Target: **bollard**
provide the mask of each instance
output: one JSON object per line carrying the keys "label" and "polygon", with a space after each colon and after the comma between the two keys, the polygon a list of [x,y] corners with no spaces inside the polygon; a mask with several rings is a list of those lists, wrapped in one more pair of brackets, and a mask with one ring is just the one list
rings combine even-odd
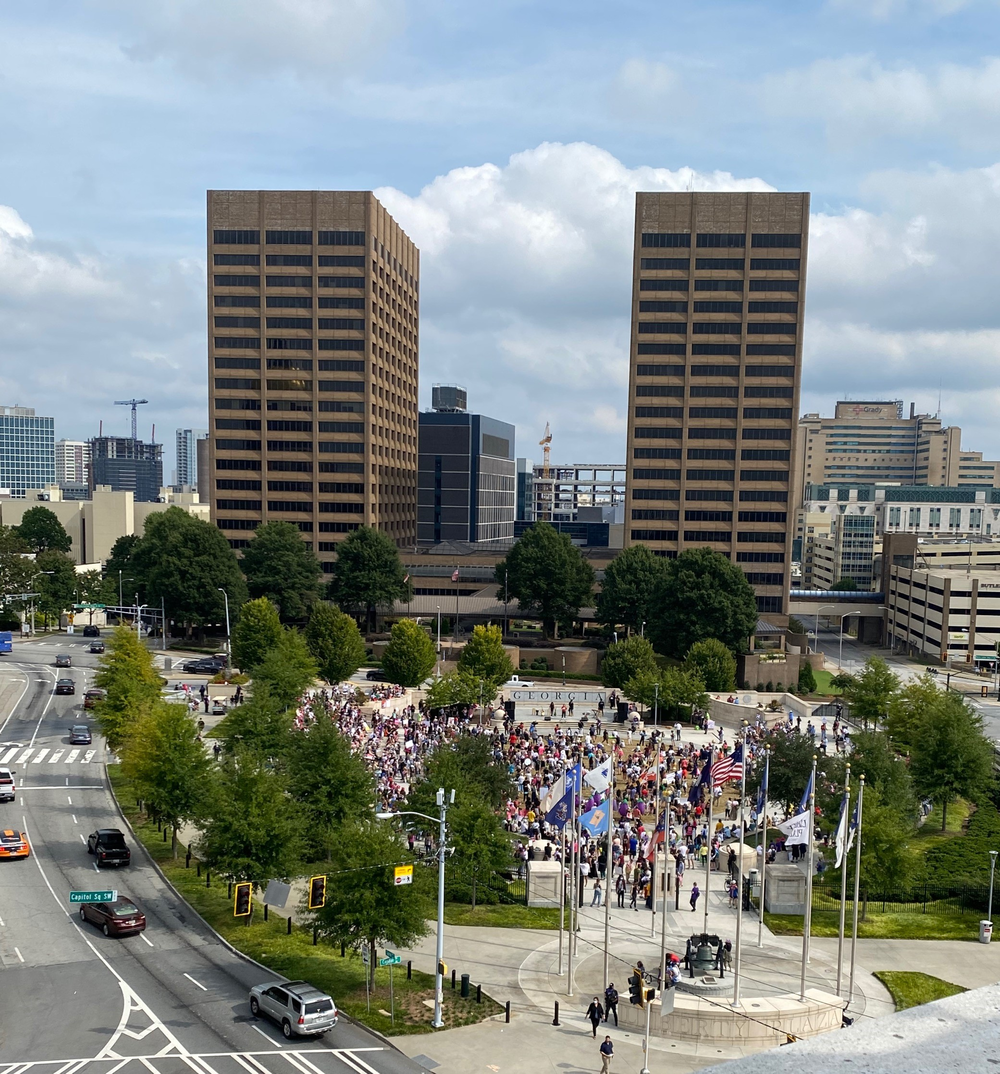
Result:
{"label": "bollard", "polygon": [[407,966],[407,980],[410,980],[412,977],[412,961],[408,959]]}
{"label": "bollard", "polygon": [[196,864],[197,866],[197,875],[200,879],[201,873],[201,864],[199,860]]}
{"label": "bollard", "polygon": [[452,968],[451,977],[451,985],[453,991],[456,987],[456,970]]}
{"label": "bollard", "polygon": [[470,994],[470,975],[464,972],[461,976],[461,983],[460,994],[462,998],[468,998]]}
{"label": "bollard", "polygon": [[206,888],[210,888],[211,884],[210,877],[210,869],[206,868]]}
{"label": "bollard", "polygon": [[292,935],[292,920],[290,916],[286,919],[287,923],[286,935]]}
{"label": "bollard", "polygon": [[186,852],[185,863],[185,867],[186,869],[190,867],[191,854],[190,849]]}
{"label": "bollard", "polygon": [[233,894],[232,889],[232,882],[229,882],[227,886],[227,898],[231,899]]}
{"label": "bollard", "polygon": [[481,984],[477,984],[476,997],[476,1003],[481,1005],[482,999],[482,988]]}
{"label": "bollard", "polygon": [[505,1022],[509,1024],[511,1015],[511,1001],[508,1000],[505,1005]]}
{"label": "bollard", "polygon": [[317,927],[314,927],[313,932],[313,946],[316,946],[318,943],[318,931]]}
{"label": "bollard", "polygon": [[554,1005],[554,1018],[552,1022],[553,1026],[560,1026],[559,1015],[559,1002],[555,1000]]}
{"label": "bollard", "polygon": [[345,946],[345,941],[341,940],[341,949],[340,954],[343,959],[346,953]]}
{"label": "bollard", "polygon": [[266,902],[263,909],[264,917],[264,922],[268,922],[268,905]]}

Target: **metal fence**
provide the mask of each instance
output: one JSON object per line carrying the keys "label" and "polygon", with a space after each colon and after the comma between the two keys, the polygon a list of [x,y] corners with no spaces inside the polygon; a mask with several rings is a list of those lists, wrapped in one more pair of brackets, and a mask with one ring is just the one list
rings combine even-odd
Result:
{"label": "metal fence", "polygon": [[527,905],[527,883],[525,875],[519,875],[519,871],[515,866],[509,870],[492,870],[482,869],[477,872],[472,867],[449,863],[446,875],[446,882],[450,898],[462,902],[471,902],[472,887],[475,883],[477,903],[499,903],[509,905]]}
{"label": "metal fence", "polygon": [[[884,891],[862,890],[859,895],[859,910],[868,913],[943,913],[963,915],[967,913],[982,915],[987,911],[990,884],[972,882],[953,884],[926,883],[911,888]],[[813,914],[826,912],[839,913],[840,899],[840,882],[826,883],[820,880],[814,880]],[[848,913],[853,912],[853,893],[849,888],[846,901]]]}

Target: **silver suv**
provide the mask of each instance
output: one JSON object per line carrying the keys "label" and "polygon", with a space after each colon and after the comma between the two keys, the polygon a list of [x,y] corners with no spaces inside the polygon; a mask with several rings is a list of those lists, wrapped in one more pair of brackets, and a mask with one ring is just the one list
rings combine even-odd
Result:
{"label": "silver suv", "polygon": [[285,1037],[319,1035],[336,1026],[338,1021],[337,1008],[332,998],[304,981],[292,981],[283,983],[255,985],[250,991],[249,1001],[251,1013],[255,1016],[266,1015],[279,1024]]}

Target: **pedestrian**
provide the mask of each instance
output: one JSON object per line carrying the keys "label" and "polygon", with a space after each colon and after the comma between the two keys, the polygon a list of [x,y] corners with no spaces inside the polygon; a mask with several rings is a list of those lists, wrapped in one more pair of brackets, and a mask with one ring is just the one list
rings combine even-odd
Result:
{"label": "pedestrian", "polygon": [[593,1030],[593,1036],[596,1040],[596,1033],[597,1029],[604,1017],[604,1009],[598,997],[595,996],[586,1013],[592,1024]]}
{"label": "pedestrian", "polygon": [[619,995],[612,981],[605,990],[605,1012],[604,1021],[607,1022],[610,1016],[613,1014],[616,1028],[618,1026],[617,1007],[619,1000]]}
{"label": "pedestrian", "polygon": [[602,903],[602,886],[600,877],[598,875],[595,879],[591,905],[600,907]]}
{"label": "pedestrian", "polygon": [[601,1074],[610,1074],[610,1066],[614,1053],[614,1049],[611,1037],[606,1036],[604,1041],[600,1047],[600,1051],[602,1062],[602,1067]]}
{"label": "pedestrian", "polygon": [[697,882],[695,882],[692,887],[690,898],[691,911],[695,912],[698,899],[700,895],[700,891]]}
{"label": "pedestrian", "polygon": [[630,896],[630,907],[638,913],[637,901],[639,890],[639,882],[638,877],[633,879]]}
{"label": "pedestrian", "polygon": [[213,745],[213,755],[217,761],[221,753],[221,745],[216,741]]}
{"label": "pedestrian", "polygon": [[618,908],[624,908],[624,902],[627,889],[627,884],[623,874],[619,874],[616,881],[616,891],[618,899]]}

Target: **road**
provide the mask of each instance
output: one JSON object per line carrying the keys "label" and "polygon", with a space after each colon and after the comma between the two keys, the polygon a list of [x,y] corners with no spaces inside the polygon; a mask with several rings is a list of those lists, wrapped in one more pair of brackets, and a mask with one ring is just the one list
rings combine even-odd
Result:
{"label": "road", "polygon": [[[165,885],[140,847],[134,847],[131,867],[99,877],[86,849],[86,836],[96,828],[121,826],[105,774],[106,747],[95,733],[93,748],[69,747],[67,727],[85,719],[81,694],[92,681],[97,659],[86,652],[88,641],[79,638],[15,641],[14,652],[0,661],[0,694],[17,703],[7,720],[0,716],[0,762],[15,769],[18,794],[13,803],[0,804],[0,826],[25,830],[33,847],[29,859],[0,862],[0,1074],[173,1074],[184,1070],[205,1074],[413,1074],[424,1069],[366,1030],[342,1018],[338,1027],[319,1040],[284,1041],[277,1026],[249,1015],[248,987],[272,976],[228,950]],[[134,899],[147,915],[147,932],[123,939],[106,938],[91,925],[82,923],[68,902],[68,891],[112,887]],[[76,696],[54,696],[56,677],[73,677]],[[68,671],[51,666],[58,652],[72,653],[74,667]]]}

